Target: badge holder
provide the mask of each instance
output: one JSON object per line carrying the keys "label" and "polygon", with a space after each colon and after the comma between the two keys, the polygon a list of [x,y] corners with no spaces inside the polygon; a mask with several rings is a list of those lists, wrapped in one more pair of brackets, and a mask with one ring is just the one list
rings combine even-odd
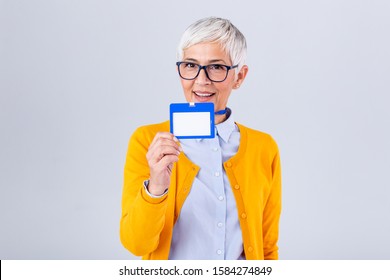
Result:
{"label": "badge holder", "polygon": [[170,106],[170,132],[175,135],[179,139],[188,139],[211,138],[215,138],[214,119],[214,103],[171,103]]}

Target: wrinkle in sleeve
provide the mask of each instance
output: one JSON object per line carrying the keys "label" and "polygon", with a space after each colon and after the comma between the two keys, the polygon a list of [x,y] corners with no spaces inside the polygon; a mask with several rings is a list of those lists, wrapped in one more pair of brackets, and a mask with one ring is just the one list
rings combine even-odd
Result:
{"label": "wrinkle in sleeve", "polygon": [[130,138],[124,171],[124,180],[122,198],[122,214],[120,222],[120,239],[125,248],[135,255],[140,256],[148,254],[156,249],[159,243],[160,234],[164,226],[167,197],[155,198],[148,196],[143,187],[143,182],[149,178],[150,174],[146,156],[152,137],[147,135],[144,128],[138,128]]}
{"label": "wrinkle in sleeve", "polygon": [[269,260],[278,259],[278,246],[277,244],[279,236],[279,223],[281,211],[281,203],[282,205],[281,196],[281,168],[279,152],[278,148],[275,142],[273,142],[275,149],[274,156],[272,162],[272,176],[270,192],[263,214],[263,231],[264,253],[264,259]]}

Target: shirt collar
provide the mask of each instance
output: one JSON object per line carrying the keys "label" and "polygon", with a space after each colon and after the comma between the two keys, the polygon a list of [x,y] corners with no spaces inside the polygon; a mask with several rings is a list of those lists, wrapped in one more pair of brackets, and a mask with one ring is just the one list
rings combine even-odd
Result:
{"label": "shirt collar", "polygon": [[220,123],[215,126],[217,131],[217,133],[222,139],[226,144],[228,142],[231,135],[236,129],[236,124],[235,124],[232,112],[230,108],[227,108],[227,113],[226,111],[227,118],[224,122]]}
{"label": "shirt collar", "polygon": [[[232,111],[230,108],[227,108],[227,112],[226,113],[227,119],[223,122],[216,125],[215,126],[215,134],[219,136],[225,143],[227,143],[232,133],[237,130]],[[198,138],[200,139],[195,139],[196,142],[200,142],[204,140],[203,138]]]}

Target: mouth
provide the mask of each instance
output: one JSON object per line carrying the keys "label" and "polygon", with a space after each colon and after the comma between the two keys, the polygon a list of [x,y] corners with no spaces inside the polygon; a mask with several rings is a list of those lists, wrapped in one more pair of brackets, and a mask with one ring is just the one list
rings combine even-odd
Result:
{"label": "mouth", "polygon": [[194,96],[195,94],[195,99],[200,102],[205,102],[210,100],[215,94],[216,93],[209,92],[193,91]]}

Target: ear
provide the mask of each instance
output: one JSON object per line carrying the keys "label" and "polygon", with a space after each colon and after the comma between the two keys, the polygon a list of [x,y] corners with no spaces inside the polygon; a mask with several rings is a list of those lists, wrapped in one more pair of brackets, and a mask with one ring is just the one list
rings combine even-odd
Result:
{"label": "ear", "polygon": [[249,70],[247,65],[243,65],[239,72],[237,73],[237,77],[233,87],[235,89],[239,88],[245,79],[246,75],[247,75],[248,71]]}

